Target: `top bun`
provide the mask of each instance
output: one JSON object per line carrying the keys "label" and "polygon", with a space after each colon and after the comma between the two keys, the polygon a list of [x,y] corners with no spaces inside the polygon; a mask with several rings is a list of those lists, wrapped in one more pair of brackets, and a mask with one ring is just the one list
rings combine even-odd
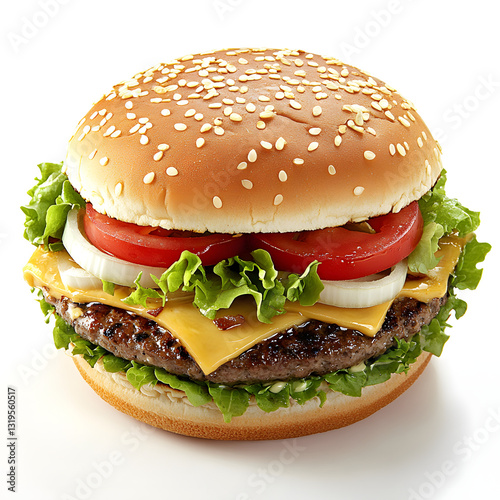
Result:
{"label": "top bun", "polygon": [[230,49],[182,57],[150,68],[117,85],[92,107],[82,120],[70,141],[65,166],[70,182],[97,211],[126,222],[175,229],[226,233],[299,231],[340,225],[399,210],[428,191],[439,177],[441,166],[439,147],[413,105],[384,82],[338,60],[298,50],[252,49]]}

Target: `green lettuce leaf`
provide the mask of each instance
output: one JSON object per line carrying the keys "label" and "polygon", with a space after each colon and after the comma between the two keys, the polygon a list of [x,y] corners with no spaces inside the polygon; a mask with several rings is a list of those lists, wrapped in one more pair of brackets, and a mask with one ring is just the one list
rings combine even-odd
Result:
{"label": "green lettuce leaf", "polygon": [[232,419],[234,417],[243,415],[248,407],[249,403],[250,395],[246,390],[235,387],[227,387],[222,385],[212,384],[208,383],[208,388],[209,392],[222,414],[225,422],[229,423]]}
{"label": "green lettuce leaf", "polygon": [[212,401],[212,397],[209,393],[206,384],[196,382],[182,379],[168,372],[162,368],[155,368],[155,375],[158,380],[174,389],[185,392],[188,399],[193,406],[200,406]]}
{"label": "green lettuce leaf", "polygon": [[470,210],[464,206],[457,200],[446,196],[445,187],[447,177],[446,172],[443,168],[439,179],[434,187],[419,200],[419,206],[424,220],[424,224],[435,222],[443,227],[444,234],[448,234],[456,230],[461,237],[476,230],[480,223],[479,212],[475,212]]}
{"label": "green lettuce leaf", "polygon": [[297,301],[304,305],[312,305],[317,301],[323,286],[317,272],[318,262],[312,262],[301,276],[292,274],[281,281],[268,252],[259,248],[251,253],[252,260],[246,260],[237,256],[221,261],[210,270],[204,268],[200,258],[188,251],[183,251],[179,259],[174,263],[159,277],[151,276],[159,289],[144,288],[139,284],[140,274],[135,283],[136,289],[122,301],[130,305],[139,304],[146,307],[147,298],[162,298],[164,305],[169,293],[179,291],[194,292],[193,303],[203,315],[211,319],[215,318],[217,311],[229,308],[237,298],[246,295],[251,297],[255,302],[258,321],[270,323],[273,317],[285,313],[284,306],[286,300]]}
{"label": "green lettuce leaf", "polygon": [[483,262],[487,254],[492,248],[489,243],[482,242],[478,242],[474,236],[463,249],[456,267],[453,273],[452,286],[461,290],[468,289],[475,290],[478,285],[482,275],[483,270],[477,268],[478,263]]}
{"label": "green lettuce leaf", "polygon": [[38,183],[27,192],[32,197],[29,203],[21,207],[26,217],[25,224],[24,237],[34,245],[42,245],[52,251],[62,250],[63,246],[60,241],[66,221],[67,215],[71,208],[85,208],[85,200],[75,191],[62,171],[62,164],[43,163],[38,166],[41,173],[40,178],[35,179]]}
{"label": "green lettuce leaf", "polygon": [[435,256],[435,252],[439,249],[439,240],[444,234],[444,227],[435,222],[431,222],[424,226],[424,227],[422,236],[417,246],[413,251],[408,258],[408,267],[411,272],[425,274],[430,270],[434,268],[440,260]]}
{"label": "green lettuce leaf", "polygon": [[434,187],[419,200],[419,206],[424,222],[423,234],[419,243],[408,259],[409,269],[413,272],[425,274],[437,265],[438,259],[433,255],[438,248],[439,238],[454,231],[460,236],[464,236],[476,230],[480,222],[479,212],[470,211],[457,200],[446,196],[445,187],[447,178],[446,171],[442,170],[441,175]]}

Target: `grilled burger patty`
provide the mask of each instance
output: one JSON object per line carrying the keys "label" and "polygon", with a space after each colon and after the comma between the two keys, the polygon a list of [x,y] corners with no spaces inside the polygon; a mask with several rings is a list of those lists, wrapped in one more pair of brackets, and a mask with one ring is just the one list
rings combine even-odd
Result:
{"label": "grilled burger patty", "polygon": [[[285,380],[329,373],[343,368],[347,368],[379,355],[395,344],[395,338],[406,339],[412,336],[436,316],[441,306],[446,303],[447,297],[432,299],[428,304],[409,298],[401,298],[394,301],[387,314],[381,330],[372,339],[357,331],[315,320],[308,320],[299,325],[288,328],[259,343],[236,358],[222,365],[215,371],[206,376],[178,340],[154,321],[121,309],[95,302],[87,304],[75,303],[64,297],[58,300],[45,293],[46,300],[55,306],[57,313],[67,322],[71,324],[80,336],[102,347],[119,357],[162,368],[171,373],[197,380],[209,380],[213,382],[228,384],[265,382],[271,380]],[[76,306],[83,311],[78,318],[72,319],[72,311]]]}

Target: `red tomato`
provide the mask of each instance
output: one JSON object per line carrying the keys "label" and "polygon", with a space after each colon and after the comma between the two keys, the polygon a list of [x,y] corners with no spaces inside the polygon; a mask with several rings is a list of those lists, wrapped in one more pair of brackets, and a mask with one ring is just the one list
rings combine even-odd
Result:
{"label": "red tomato", "polygon": [[204,265],[214,265],[220,261],[242,253],[245,247],[245,238],[240,235],[216,234],[203,235],[187,231],[168,230],[146,226],[141,226],[116,220],[96,212],[88,202],[84,219],[84,226],[86,234],[91,243],[102,251],[121,259],[138,264],[166,268],[179,259],[182,251],[187,250],[199,256]]}
{"label": "red tomato", "polygon": [[277,269],[298,273],[303,272],[309,263],[316,259],[321,263],[317,271],[321,278],[327,280],[336,280],[353,279],[379,272],[389,268],[408,256],[416,246],[421,238],[423,227],[423,219],[417,202],[413,202],[398,213],[393,213],[373,218],[368,221],[375,233],[368,233],[349,230],[344,227],[335,227],[312,231],[289,233],[272,233],[252,234],[251,239],[252,248],[262,248],[269,252]]}

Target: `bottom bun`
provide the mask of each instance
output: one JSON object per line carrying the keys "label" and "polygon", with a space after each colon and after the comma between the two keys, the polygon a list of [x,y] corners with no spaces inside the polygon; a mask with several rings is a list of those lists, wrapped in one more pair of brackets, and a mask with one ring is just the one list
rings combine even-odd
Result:
{"label": "bottom bun", "polygon": [[432,355],[424,351],[407,373],[395,374],[387,381],[381,384],[364,388],[361,397],[350,397],[337,392],[328,391],[326,401],[321,409],[318,398],[314,398],[301,405],[292,400],[289,408],[282,408],[270,413],[263,412],[255,403],[251,403],[244,415],[233,418],[230,423],[225,423],[221,413],[215,405],[211,404],[195,407],[190,404],[183,392],[172,389],[162,384],[155,386],[143,386],[140,391],[130,385],[123,374],[113,374],[106,372],[99,363],[93,368],[80,356],[73,356],[75,364],[85,380],[101,398],[122,412],[148,424],[165,430],[184,435],[209,439],[226,440],[266,440],[290,438],[323,432],[350,425],[371,415],[395,399],[411,386],[424,370]]}

